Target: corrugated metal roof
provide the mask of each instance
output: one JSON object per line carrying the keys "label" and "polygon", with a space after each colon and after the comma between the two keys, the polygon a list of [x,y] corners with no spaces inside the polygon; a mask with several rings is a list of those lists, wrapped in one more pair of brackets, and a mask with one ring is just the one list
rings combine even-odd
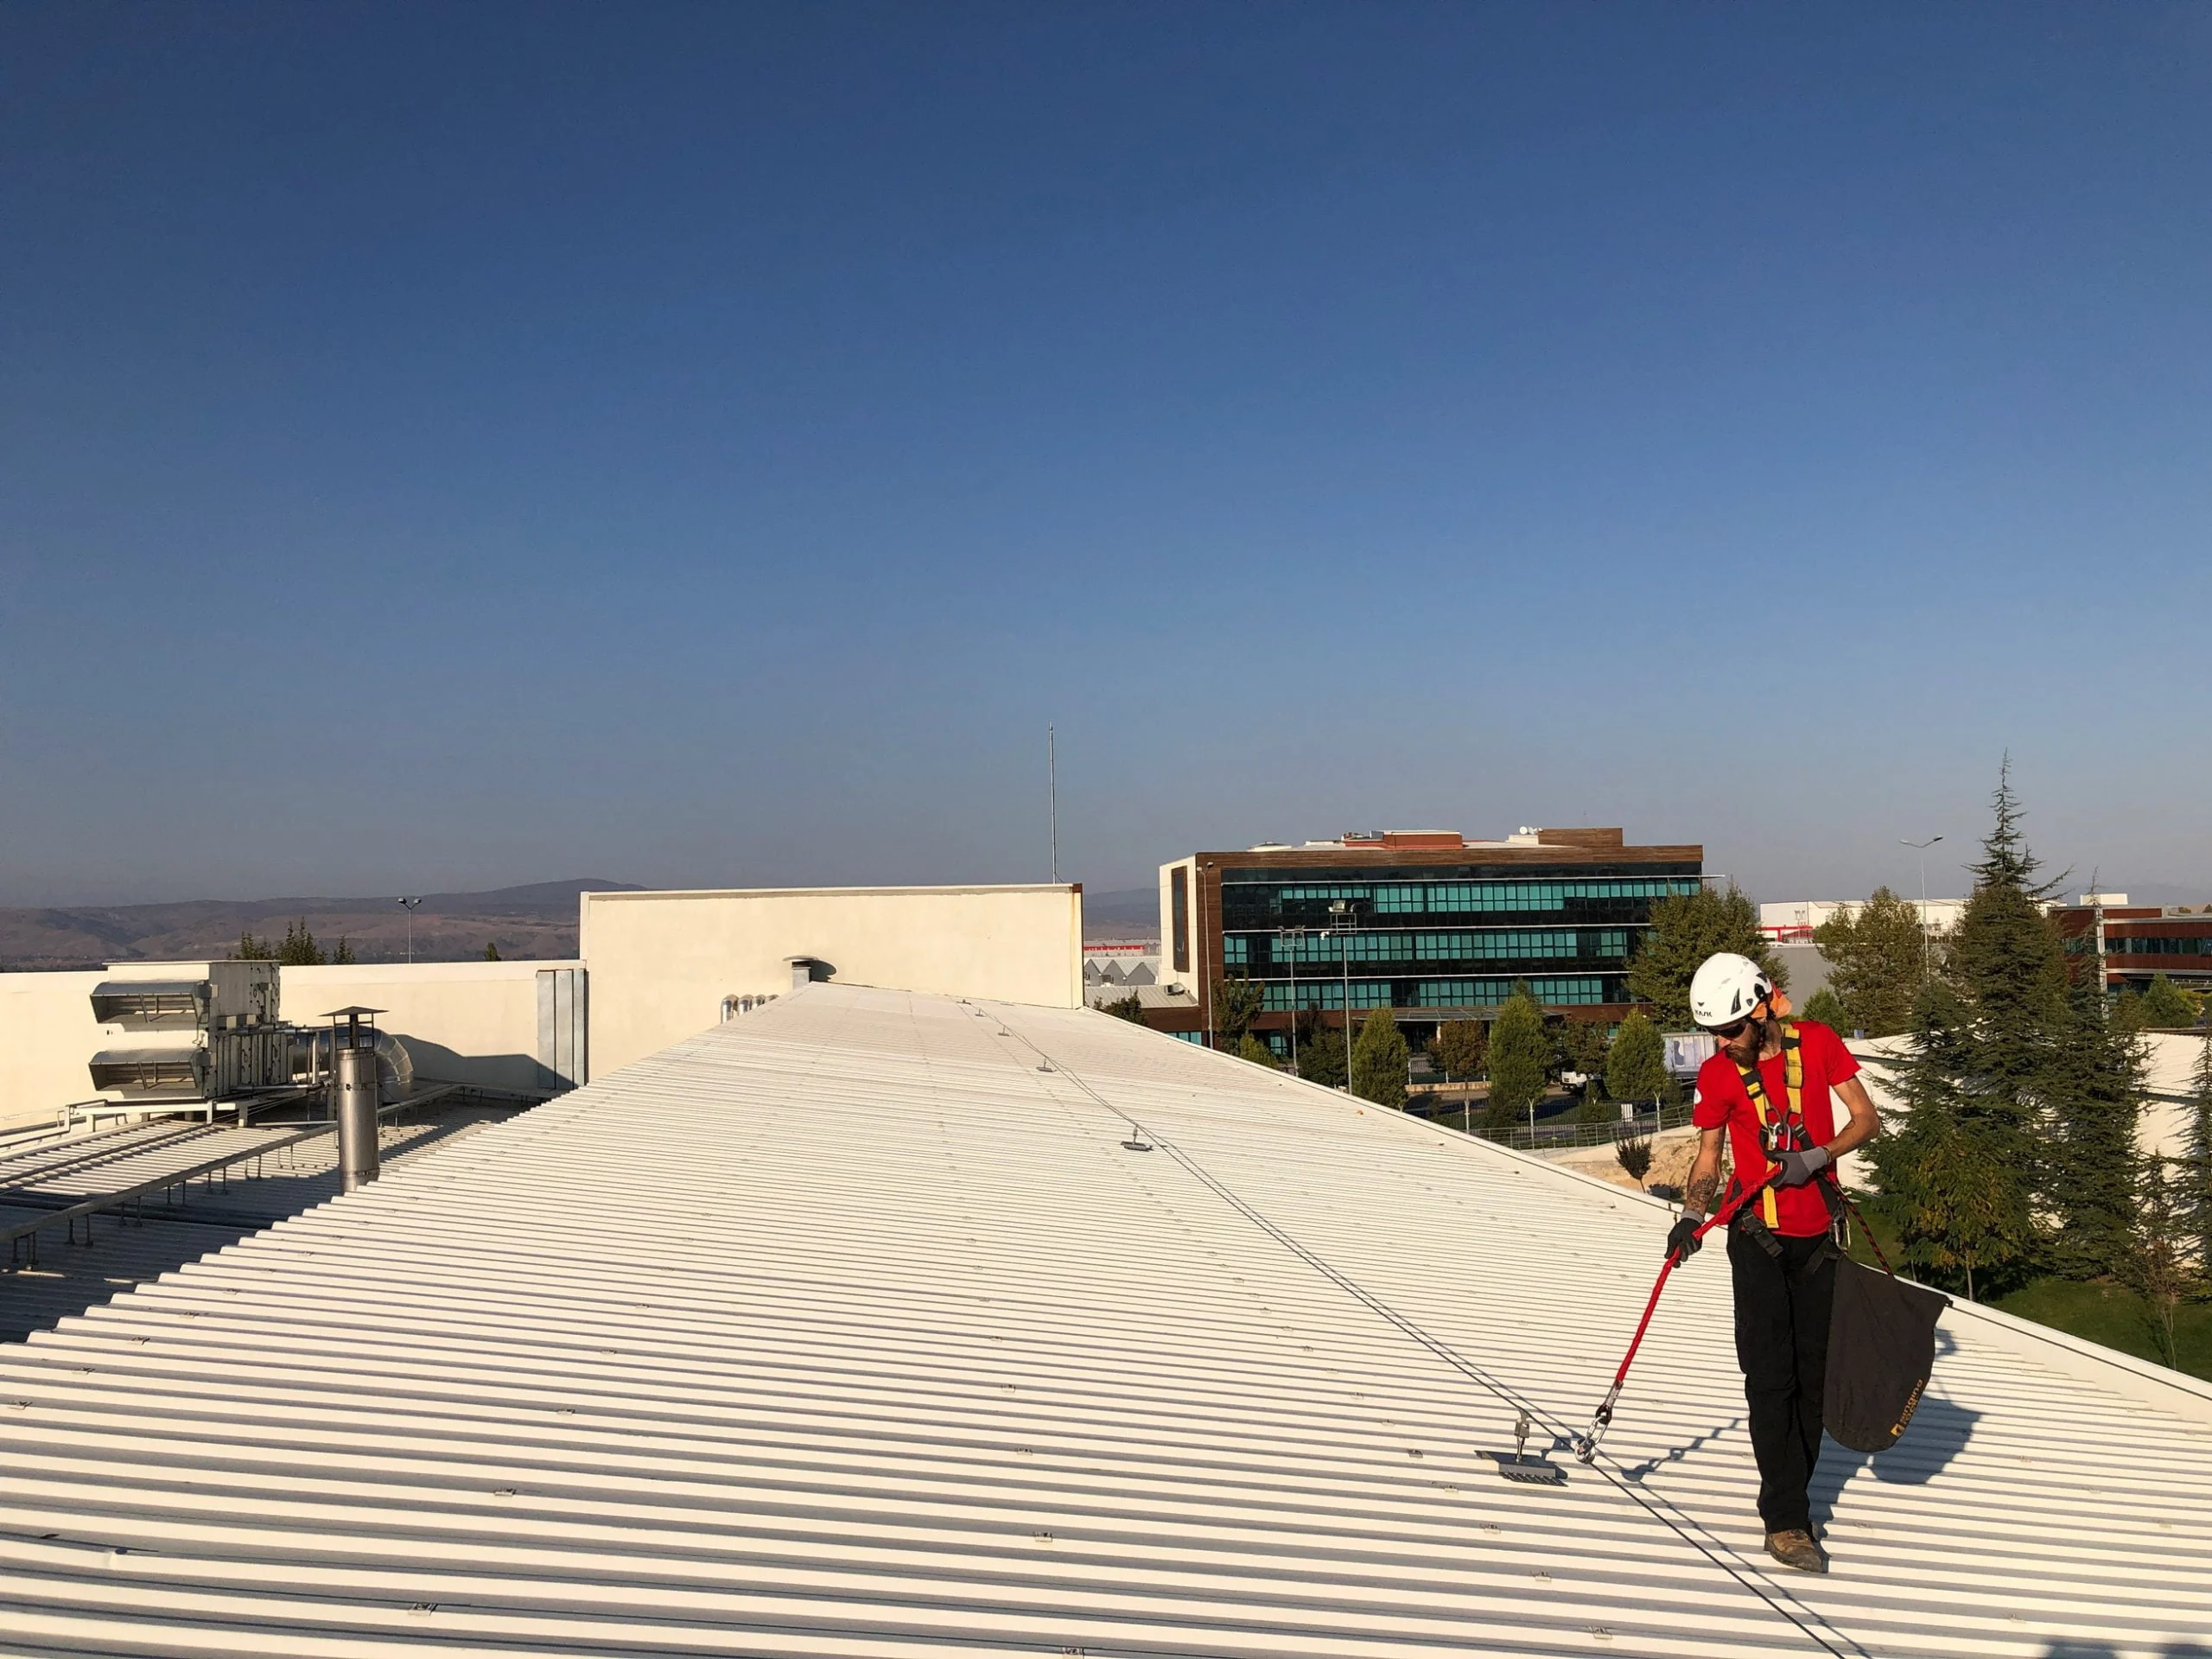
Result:
{"label": "corrugated metal roof", "polygon": [[1662,1218],[1639,1199],[1105,1017],[818,984],[493,1129],[0,1356],[0,1652],[915,1655],[965,1649],[1032,1653],[1384,1656],[1446,1653],[2180,1655],[2212,1629],[2212,1429],[2034,1363],[1958,1319],[1929,1405],[1895,1452],[1823,1463],[1835,1576],[1804,1579],[1764,1561],[1717,1252],[1680,1274],[1609,1442],[1611,1465],[1546,1491],[1502,1481],[1484,1453],[1506,1447],[1518,1402],[1560,1432],[1587,1416],[1656,1267]]}

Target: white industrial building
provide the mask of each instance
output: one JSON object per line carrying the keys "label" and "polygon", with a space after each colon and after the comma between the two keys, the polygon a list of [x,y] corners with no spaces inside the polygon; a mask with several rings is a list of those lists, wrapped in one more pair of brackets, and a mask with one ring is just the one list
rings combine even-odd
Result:
{"label": "white industrial building", "polygon": [[[1774,943],[1808,944],[1816,928],[1836,917],[1854,915],[1863,900],[1802,900],[1760,904],[1760,928]],[[1903,901],[1918,912],[1923,927],[1932,935],[1939,935],[1956,926],[1967,908],[1963,900],[1946,899],[1924,900],[1907,898]]]}
{"label": "white industrial building", "polygon": [[0,1354],[0,1653],[28,1654],[940,1656],[950,1653],[1236,1656],[1805,1655],[2180,1659],[2212,1633],[2212,1387],[1979,1308],[1947,1313],[1932,1391],[1902,1443],[1872,1459],[1829,1451],[1815,1488],[1836,1569],[1825,1580],[1785,1573],[1762,1555],[1723,1263],[1710,1251],[1676,1276],[1599,1463],[1551,1489],[1505,1482],[1492,1462],[1525,1410],[1542,1446],[1584,1426],[1656,1270],[1667,1215],[1657,1203],[1088,1011],[811,982]]}
{"label": "white industrial building", "polygon": [[[587,892],[581,895],[580,960],[284,966],[257,962],[118,963],[99,971],[0,974],[0,1136],[67,1123],[81,1131],[130,1109],[234,1109],[238,1099],[287,1083],[282,1033],[313,1029],[331,1009],[373,1007],[422,1081],[537,1097],[559,1092],[783,994],[809,977],[1076,1007],[1085,1000],[1081,888],[1077,885],[820,889]],[[259,1058],[262,1071],[239,1087],[238,1057]]]}

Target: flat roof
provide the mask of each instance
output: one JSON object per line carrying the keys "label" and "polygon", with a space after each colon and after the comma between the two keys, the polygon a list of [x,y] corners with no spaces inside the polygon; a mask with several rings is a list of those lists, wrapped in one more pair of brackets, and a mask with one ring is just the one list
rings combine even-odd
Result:
{"label": "flat roof", "polygon": [[2212,1627],[2212,1423],[2038,1362],[1996,1320],[1949,1314],[1931,1395],[1900,1446],[1873,1459],[1830,1452],[1817,1489],[1837,1572],[1810,1580],[1763,1558],[1719,1251],[1694,1261],[1669,1290],[1599,1464],[1548,1490],[1503,1482],[1490,1463],[1524,1406],[1548,1434],[1580,1429],[1608,1378],[1658,1263],[1663,1211],[1630,1194],[1095,1013],[812,984],[0,1353],[0,1626],[13,1653],[937,1656],[950,1652],[1274,1656],[2181,1654]]}

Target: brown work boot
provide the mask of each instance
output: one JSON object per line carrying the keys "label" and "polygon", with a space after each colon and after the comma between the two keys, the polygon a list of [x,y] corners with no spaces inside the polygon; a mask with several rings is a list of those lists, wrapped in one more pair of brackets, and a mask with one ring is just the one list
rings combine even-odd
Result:
{"label": "brown work boot", "polygon": [[1769,1533],[1766,1536],[1766,1552],[1777,1561],[1797,1570],[1815,1573],[1825,1573],[1828,1567],[1828,1557],[1808,1530],[1793,1529]]}

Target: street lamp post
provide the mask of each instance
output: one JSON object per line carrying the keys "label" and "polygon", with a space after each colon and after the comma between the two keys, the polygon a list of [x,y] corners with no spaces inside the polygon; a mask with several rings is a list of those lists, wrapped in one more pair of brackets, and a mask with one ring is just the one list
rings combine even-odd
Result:
{"label": "street lamp post", "polygon": [[1278,941],[1290,940],[1294,942],[1286,955],[1289,975],[1289,988],[1287,998],[1290,1017],[1290,1051],[1291,1068],[1294,1076],[1298,1071],[1298,1058],[1296,1021],[1298,1011],[1295,995],[1296,951],[1309,930],[1302,926],[1278,929],[1276,934]]}
{"label": "street lamp post", "polygon": [[424,901],[419,897],[409,898],[402,897],[397,902],[405,910],[407,917],[406,960],[411,965],[411,923],[416,909]]}
{"label": "street lamp post", "polygon": [[1917,842],[1900,838],[1899,844],[1916,849],[1918,853],[1921,886],[1920,920],[1923,947],[1923,982],[1931,976],[1930,948],[1927,907],[1928,901],[1925,868],[1925,850],[1945,838],[1939,834],[1926,841]]}
{"label": "street lamp post", "polygon": [[1334,931],[1339,938],[1342,965],[1342,996],[1344,1059],[1346,1069],[1345,1091],[1351,1091],[1351,1012],[1349,993],[1349,937],[1352,910],[1349,900],[1338,899],[1330,905],[1330,913],[1337,921]]}

